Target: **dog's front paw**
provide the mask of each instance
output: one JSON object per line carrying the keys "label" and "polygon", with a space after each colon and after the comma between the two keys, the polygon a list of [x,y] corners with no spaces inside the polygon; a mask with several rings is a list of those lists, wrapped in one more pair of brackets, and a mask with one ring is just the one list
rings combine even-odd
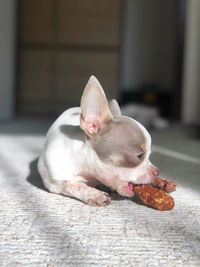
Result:
{"label": "dog's front paw", "polygon": [[88,199],[87,202],[88,205],[97,206],[107,206],[111,201],[111,199],[108,193],[104,192],[100,192],[102,191],[98,192],[98,194],[95,194],[93,198]]}
{"label": "dog's front paw", "polygon": [[163,178],[158,178],[158,177],[155,179],[153,184],[167,192],[170,192],[168,193],[175,191],[176,189],[176,183],[175,183],[169,179]]}

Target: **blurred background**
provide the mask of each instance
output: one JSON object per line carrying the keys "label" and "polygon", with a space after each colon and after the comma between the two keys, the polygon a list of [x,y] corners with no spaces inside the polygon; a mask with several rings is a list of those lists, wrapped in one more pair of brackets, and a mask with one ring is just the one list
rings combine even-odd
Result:
{"label": "blurred background", "polygon": [[158,108],[161,116],[169,120],[198,125],[200,121],[200,108],[199,104],[200,96],[200,4],[200,0],[150,0],[123,0],[103,0],[99,1],[91,0],[17,0],[0,0],[0,120],[4,121],[19,116],[36,116],[57,115],[70,106],[79,105],[81,94],[90,75],[94,74],[100,81],[109,99],[116,98],[123,107],[129,103],[137,103]]}
{"label": "blurred background", "polygon": [[[199,235],[200,223],[200,77],[200,0],[0,0],[0,197],[1,201],[0,210],[0,266],[123,266],[143,263],[143,266],[200,266],[200,239]],[[122,108],[122,114],[131,116],[147,126],[152,138],[152,153],[149,160],[159,169],[162,177],[167,177],[177,183],[177,191],[173,193],[176,208],[170,213],[158,213],[126,199],[113,200],[111,207],[107,209],[91,208],[73,199],[53,194],[48,194],[37,170],[38,157],[42,153],[47,130],[58,115],[69,107],[79,106],[82,92],[91,74],[98,78],[104,89],[108,98],[117,98]],[[66,169],[69,164],[66,159]]]}

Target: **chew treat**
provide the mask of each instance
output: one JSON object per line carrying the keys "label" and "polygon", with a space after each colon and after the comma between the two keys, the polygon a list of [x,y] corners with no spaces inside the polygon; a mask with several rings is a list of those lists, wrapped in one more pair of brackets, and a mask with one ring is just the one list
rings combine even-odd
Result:
{"label": "chew treat", "polygon": [[173,209],[175,204],[174,201],[174,200],[168,193],[149,184],[142,184],[138,185],[135,185],[133,189],[134,191],[139,197],[144,204],[151,207],[161,211]]}

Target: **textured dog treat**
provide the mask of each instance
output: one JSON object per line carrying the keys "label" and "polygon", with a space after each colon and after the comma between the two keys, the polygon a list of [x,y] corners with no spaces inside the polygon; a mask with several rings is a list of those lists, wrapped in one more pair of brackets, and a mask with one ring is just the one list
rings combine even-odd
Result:
{"label": "textured dog treat", "polygon": [[142,202],[146,205],[154,208],[161,211],[173,209],[175,204],[174,201],[174,200],[168,193],[149,184],[141,185],[143,184],[139,185],[135,185],[133,191],[138,195]]}

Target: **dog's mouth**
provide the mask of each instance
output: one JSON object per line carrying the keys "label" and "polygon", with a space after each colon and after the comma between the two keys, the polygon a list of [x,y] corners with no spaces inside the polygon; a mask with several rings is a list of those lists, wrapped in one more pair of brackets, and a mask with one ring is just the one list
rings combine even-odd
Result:
{"label": "dog's mouth", "polygon": [[128,182],[128,187],[131,193],[132,191],[133,193],[134,185],[132,182]]}
{"label": "dog's mouth", "polygon": [[120,194],[125,196],[129,196],[129,197],[134,195],[134,184],[132,182],[128,182],[128,184],[123,187],[121,192],[119,192]]}

